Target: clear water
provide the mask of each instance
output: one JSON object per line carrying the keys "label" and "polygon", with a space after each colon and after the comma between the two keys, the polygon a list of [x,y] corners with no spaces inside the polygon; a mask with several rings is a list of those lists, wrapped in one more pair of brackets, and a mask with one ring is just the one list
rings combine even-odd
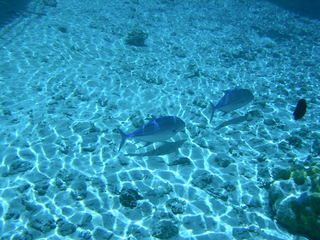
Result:
{"label": "clear water", "polygon": [[[4,21],[0,29],[0,224],[0,239],[126,239],[130,240],[165,239],[215,240],[226,239],[298,239],[299,234],[279,224],[278,210],[290,196],[299,197],[302,192],[313,192],[310,176],[303,184],[297,184],[292,177],[286,180],[275,178],[277,169],[293,170],[294,166],[314,167],[319,161],[320,150],[319,103],[320,22],[265,1],[246,1],[226,0],[198,1],[162,0],[154,1],[58,0],[55,7],[54,2],[34,0],[25,5]],[[148,145],[131,139],[118,151],[121,138],[117,128],[129,134],[152,118],[162,116],[179,116],[187,126],[165,142],[155,142]],[[219,102],[225,90],[236,88],[251,89],[255,100],[227,114],[217,111],[210,123],[211,105]],[[308,104],[306,115],[297,122],[292,119],[297,100],[305,98]],[[282,190],[284,197],[271,208],[270,193],[272,187]],[[8,6],[16,8],[7,1],[0,1],[0,7]],[[309,233],[303,237],[318,239]]]}

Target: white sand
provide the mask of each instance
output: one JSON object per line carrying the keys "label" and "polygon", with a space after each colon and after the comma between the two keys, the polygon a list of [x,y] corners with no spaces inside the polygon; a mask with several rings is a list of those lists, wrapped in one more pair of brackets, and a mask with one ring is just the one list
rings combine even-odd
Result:
{"label": "white sand", "polygon": [[[272,181],[272,169],[276,167],[288,168],[291,161],[302,162],[312,153],[312,145],[319,134],[319,65],[320,59],[319,36],[320,22],[296,16],[266,2],[256,3],[252,0],[246,3],[230,0],[222,4],[217,1],[107,1],[91,0],[77,1],[59,1],[56,8],[45,7],[35,1],[30,6],[30,11],[45,13],[44,17],[29,13],[0,29],[0,152],[1,156],[0,207],[0,235],[4,240],[16,234],[31,234],[33,238],[62,239],[84,239],[91,234],[97,239],[154,239],[149,230],[160,219],[169,219],[179,228],[179,236],[173,239],[296,239],[280,227],[272,218],[268,204],[268,194],[262,183]],[[114,129],[121,127],[125,132],[134,131],[134,125],[150,116],[176,115],[186,122],[186,131],[177,135],[174,140],[187,139],[179,151],[165,156],[147,157],[124,156],[125,153],[142,153],[154,149],[157,144],[140,149],[143,144],[128,141],[120,153],[116,152],[121,138]],[[256,97],[251,104],[227,115],[216,113],[212,122],[208,123],[210,115],[210,101],[216,103],[223,95],[223,91],[236,87],[249,88]],[[57,223],[61,217],[76,227],[76,231],[63,237],[60,224],[53,230],[43,233],[30,224],[31,218],[45,212]],[[119,203],[119,192],[126,186],[136,189],[143,198],[134,209],[126,208]],[[126,35],[137,27],[148,33],[145,47],[127,46],[125,42]],[[308,111],[304,119],[293,122],[292,113],[296,103],[301,98],[308,100]],[[246,114],[249,111],[256,111],[253,120],[215,130],[224,121]],[[214,177],[208,190],[193,183],[197,171],[205,171]],[[185,202],[183,214],[173,215],[165,202],[173,197]],[[191,165],[167,165],[182,157],[190,158]],[[289,135],[302,139],[302,146],[294,146],[287,143]],[[27,165],[14,171],[9,167],[17,161],[25,161]],[[92,215],[92,220],[82,220],[89,225],[79,223],[85,213]],[[18,217],[8,217],[7,213],[16,209]],[[278,148],[280,141],[286,142],[287,149]],[[42,184],[47,185],[42,196],[39,190]],[[34,204],[34,210],[27,207],[25,201]],[[99,235],[100,230],[110,238],[104,238]],[[166,218],[159,213],[171,213]]]}

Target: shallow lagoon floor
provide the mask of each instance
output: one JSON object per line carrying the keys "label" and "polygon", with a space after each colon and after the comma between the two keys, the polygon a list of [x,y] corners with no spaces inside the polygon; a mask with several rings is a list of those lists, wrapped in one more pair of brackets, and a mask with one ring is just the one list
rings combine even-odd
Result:
{"label": "shallow lagoon floor", "polygon": [[[32,1],[25,12],[0,29],[0,152],[1,156],[0,207],[0,239],[135,239],[139,240],[156,239],[224,240],[235,239],[297,239],[303,225],[292,216],[305,213],[290,212],[289,195],[300,200],[301,193],[315,194],[320,191],[316,177],[320,155],[319,132],[319,94],[320,21],[295,14],[264,1],[171,1],[68,1],[57,1],[56,7],[47,3],[51,1]],[[143,143],[130,141],[118,152],[120,136],[115,129],[120,128],[127,133],[147,122],[148,118],[168,115],[177,116],[185,121],[186,128],[169,141],[179,144],[167,146],[168,154],[147,155],[164,143],[155,143],[145,147]],[[210,102],[217,103],[225,91],[237,87],[251,89],[255,99],[245,107],[227,114],[217,111],[210,123]],[[304,118],[298,121],[293,120],[294,107],[300,98],[306,98],[309,107]],[[222,122],[249,114],[246,121],[216,129]],[[284,224],[283,216],[288,216],[291,227]],[[310,232],[305,237],[316,239]]]}

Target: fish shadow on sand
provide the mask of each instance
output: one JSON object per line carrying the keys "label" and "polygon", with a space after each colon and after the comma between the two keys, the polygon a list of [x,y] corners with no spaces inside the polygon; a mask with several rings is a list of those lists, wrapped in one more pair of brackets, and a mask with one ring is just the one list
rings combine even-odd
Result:
{"label": "fish shadow on sand", "polygon": [[231,120],[226,121],[222,123],[214,129],[217,130],[218,130],[224,127],[235,124],[239,124],[243,122],[247,121],[247,113],[246,115],[231,119]]}
{"label": "fish shadow on sand", "polygon": [[187,139],[182,139],[184,140],[181,140],[173,142],[164,142],[163,144],[156,148],[152,150],[142,153],[130,153],[124,155],[128,156],[159,156],[166,155],[177,152],[179,148],[183,145],[186,140]]}
{"label": "fish shadow on sand", "polygon": [[258,118],[261,117],[256,111],[251,111],[245,114],[245,115],[234,118],[231,119],[223,122],[214,129],[217,130],[218,130],[224,127],[231,125],[236,125],[245,122],[249,122]]}

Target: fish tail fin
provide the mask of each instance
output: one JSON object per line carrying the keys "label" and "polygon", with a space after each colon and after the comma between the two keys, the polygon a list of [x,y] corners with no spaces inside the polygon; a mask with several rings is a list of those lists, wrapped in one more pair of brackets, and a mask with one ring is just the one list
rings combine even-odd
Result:
{"label": "fish tail fin", "polygon": [[211,114],[210,121],[208,122],[211,122],[214,114],[215,110],[214,104],[211,102],[210,101],[212,111]]}
{"label": "fish tail fin", "polygon": [[120,151],[122,147],[125,143],[127,139],[127,135],[120,129],[118,127],[117,131],[120,133],[121,137],[121,140],[120,145],[118,151],[119,152]]}

